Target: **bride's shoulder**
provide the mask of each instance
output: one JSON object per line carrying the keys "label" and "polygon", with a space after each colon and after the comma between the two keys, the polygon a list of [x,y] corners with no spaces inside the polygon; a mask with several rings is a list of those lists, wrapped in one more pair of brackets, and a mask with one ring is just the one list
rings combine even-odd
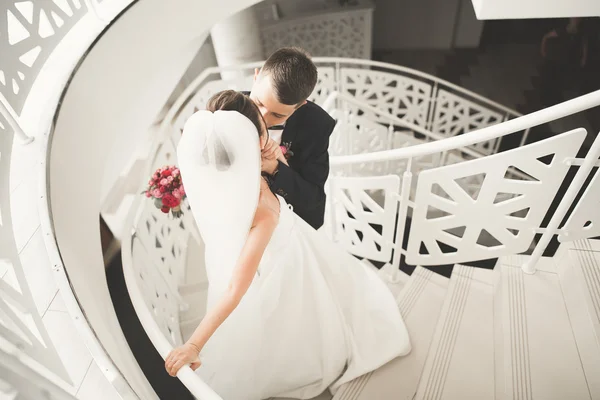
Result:
{"label": "bride's shoulder", "polygon": [[[275,204],[271,199],[263,197],[261,193],[261,197],[258,203],[254,219],[253,225],[264,224],[276,226],[279,220],[279,214]],[[275,198],[275,203],[277,200]]]}

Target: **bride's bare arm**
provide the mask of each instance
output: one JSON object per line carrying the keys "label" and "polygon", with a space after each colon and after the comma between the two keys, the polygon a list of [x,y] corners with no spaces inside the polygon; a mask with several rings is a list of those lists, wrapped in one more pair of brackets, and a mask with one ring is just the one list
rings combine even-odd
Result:
{"label": "bride's bare arm", "polygon": [[234,270],[227,291],[215,306],[208,312],[185,345],[186,350],[176,349],[166,358],[165,365],[169,373],[174,376],[182,366],[194,360],[188,359],[195,350],[196,360],[197,355],[217,329],[235,309],[247,291],[256,273],[260,261],[277,223],[277,216],[271,211],[259,208],[256,213],[255,220],[239,258],[237,265]]}

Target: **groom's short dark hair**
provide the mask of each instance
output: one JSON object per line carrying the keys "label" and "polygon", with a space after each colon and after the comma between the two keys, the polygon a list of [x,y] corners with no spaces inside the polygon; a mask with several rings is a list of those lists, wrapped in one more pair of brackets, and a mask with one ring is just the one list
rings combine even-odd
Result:
{"label": "groom's short dark hair", "polygon": [[268,58],[261,69],[261,73],[268,74],[271,78],[272,85],[279,102],[286,105],[296,105],[302,103],[310,96],[316,85],[318,76],[317,69],[308,52],[300,48],[294,47],[279,48]]}

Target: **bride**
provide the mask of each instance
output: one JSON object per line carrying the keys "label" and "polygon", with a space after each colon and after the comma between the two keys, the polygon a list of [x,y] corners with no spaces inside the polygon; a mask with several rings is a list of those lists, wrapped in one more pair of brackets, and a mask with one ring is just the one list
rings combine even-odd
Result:
{"label": "bride", "polygon": [[260,173],[261,151],[268,138],[266,126],[258,109],[248,97],[235,91],[223,91],[212,97],[205,111],[196,112],[186,123],[177,151],[179,166],[189,202],[206,248],[205,260],[209,284],[207,313],[189,340],[168,355],[164,367],[174,377],[182,366],[189,364],[205,382],[225,400],[258,400],[276,396],[303,399],[315,397],[329,388],[333,392],[346,382],[378,368],[389,361],[410,351],[408,334],[393,296],[377,275],[294,214],[283,198],[273,194]]}

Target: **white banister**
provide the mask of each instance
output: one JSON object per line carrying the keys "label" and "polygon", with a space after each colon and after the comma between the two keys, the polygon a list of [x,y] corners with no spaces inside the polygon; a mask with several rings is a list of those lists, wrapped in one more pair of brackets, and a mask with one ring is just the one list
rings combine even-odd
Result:
{"label": "white banister", "polygon": [[524,273],[533,274],[536,270],[536,265],[546,249],[552,238],[555,234],[559,233],[558,227],[571,207],[577,195],[584,184],[591,171],[596,165],[600,156],[600,135],[598,135],[593,143],[584,160],[560,202],[541,238],[537,244],[528,262],[522,266]]}
{"label": "white banister", "polygon": [[[359,107],[379,115],[388,119],[395,124],[405,127],[422,134],[435,141],[447,139],[447,137],[433,132],[429,130],[404,120],[385,111],[372,106],[349,95],[335,91],[330,94],[326,100],[323,107],[327,112],[331,113],[335,104],[336,100],[341,100]],[[464,148],[460,150],[473,157],[478,158],[482,156],[483,154],[468,148]]]}
{"label": "white banister", "polygon": [[[133,229],[123,236],[122,251],[123,271],[128,292],[136,313],[144,330],[155,347],[164,360],[173,348],[173,347],[161,331],[151,312],[147,306],[140,288],[137,283],[133,266],[133,239],[136,233]],[[215,392],[197,375],[186,365],[180,369],[177,376],[188,389],[197,399],[206,400],[224,400]],[[138,196],[133,203],[125,226],[133,227],[137,212],[140,208],[141,202],[146,199]]]}
{"label": "white banister", "polygon": [[[434,76],[417,70],[397,65],[369,60],[349,58],[331,57],[315,57],[313,59],[318,68],[325,67],[333,67],[334,72],[331,84],[332,91],[341,91],[344,84],[341,80],[341,71],[347,67],[354,68],[366,67],[384,71],[431,85],[433,90],[428,101],[433,103],[437,97],[438,89],[442,88],[479,103],[498,112],[515,117],[521,115],[515,111],[482,96]],[[172,125],[174,121],[180,115],[182,110],[209,78],[216,77],[223,72],[228,73],[246,70],[251,71],[262,66],[263,61],[243,65],[220,67],[214,67],[206,69],[185,89],[170,108],[162,121],[161,131]],[[427,112],[427,125],[431,124],[433,113],[430,106]],[[249,86],[237,90],[250,90]],[[425,127],[430,129],[429,125]]]}
{"label": "white banister", "polygon": [[333,166],[349,165],[370,162],[376,162],[414,158],[450,150],[462,148],[481,142],[487,141],[562,118],[600,105],[600,90],[599,90],[548,108],[495,125],[442,140],[404,148],[354,155],[332,157],[329,163]]}
{"label": "white banister", "polygon": [[400,268],[401,258],[403,251],[403,244],[409,205],[411,187],[413,176],[411,171],[412,163],[412,159],[409,158],[406,169],[402,176],[401,191],[400,190],[399,202],[398,219],[396,228],[395,243],[392,265],[394,268],[394,273],[391,280],[394,283],[398,282],[400,278]]}

